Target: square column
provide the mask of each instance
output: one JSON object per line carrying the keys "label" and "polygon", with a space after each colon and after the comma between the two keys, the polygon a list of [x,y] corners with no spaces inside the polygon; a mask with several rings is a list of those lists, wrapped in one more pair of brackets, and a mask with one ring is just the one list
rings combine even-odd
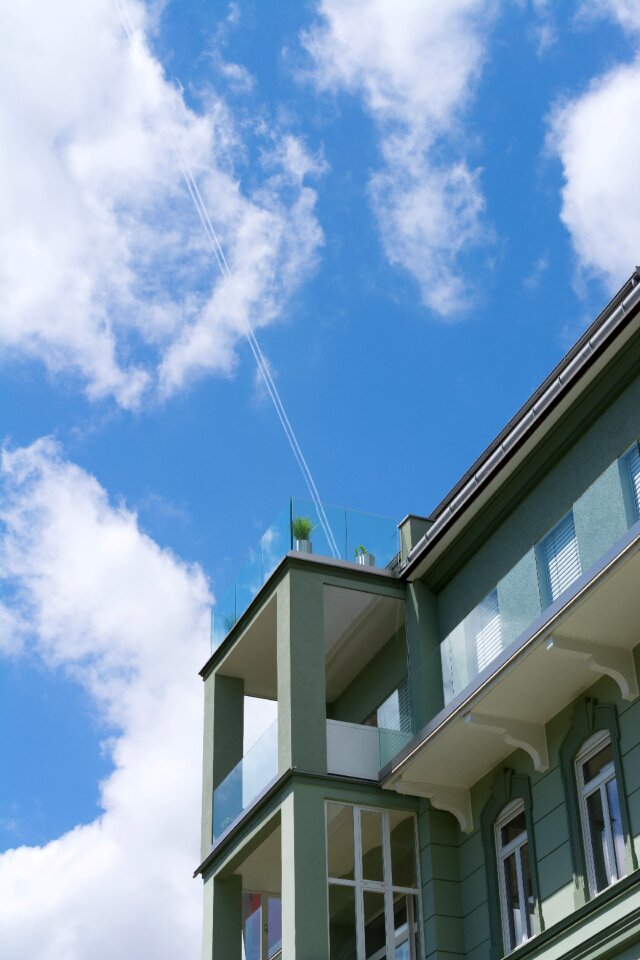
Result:
{"label": "square column", "polygon": [[278,587],[277,602],[278,738],[278,772],[283,773],[291,767],[313,772],[326,773],[326,696],[323,601],[323,582],[315,573],[292,569]]}
{"label": "square column", "polygon": [[282,854],[282,930],[283,960],[328,960],[329,953],[328,930],[328,905],[324,797],[317,788],[298,784],[281,806]]}
{"label": "square column", "polygon": [[232,876],[225,879],[211,876],[204,881],[204,914],[202,960],[242,960],[242,877]]}
{"label": "square column", "polygon": [[213,819],[213,791],[243,757],[244,693],[244,681],[238,678],[222,676],[214,672],[205,679],[205,687],[202,813],[201,846],[201,856],[203,860],[210,852],[212,841]]}

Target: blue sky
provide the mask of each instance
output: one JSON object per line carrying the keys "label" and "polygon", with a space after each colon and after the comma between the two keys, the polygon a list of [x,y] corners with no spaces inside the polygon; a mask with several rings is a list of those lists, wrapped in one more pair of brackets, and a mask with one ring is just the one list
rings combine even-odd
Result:
{"label": "blue sky", "polygon": [[[16,956],[41,955],[47,924],[62,931],[50,956],[107,956],[100,924],[109,923],[108,954],[132,955],[148,933],[146,876],[127,851],[154,849],[172,824],[163,862],[176,879],[165,889],[154,957],[194,955],[199,938],[199,892],[188,878],[197,861],[201,687],[196,672],[206,656],[208,603],[223,590],[288,496],[307,493],[243,336],[244,322],[252,323],[324,501],[395,517],[430,512],[640,262],[638,193],[640,74],[638,9],[631,0],[572,3],[460,0],[445,5],[375,0],[215,4],[185,0],[156,4],[65,0],[55,14],[39,0],[6,15],[3,88],[15,94],[5,105],[10,189],[3,196],[0,412],[4,442],[0,633],[0,892],[0,935]],[[193,171],[231,269],[221,278],[184,185],[172,139]],[[19,897],[49,871],[64,878],[37,925]],[[119,864],[131,874],[131,895],[114,896]],[[130,826],[146,809],[145,827]]]}

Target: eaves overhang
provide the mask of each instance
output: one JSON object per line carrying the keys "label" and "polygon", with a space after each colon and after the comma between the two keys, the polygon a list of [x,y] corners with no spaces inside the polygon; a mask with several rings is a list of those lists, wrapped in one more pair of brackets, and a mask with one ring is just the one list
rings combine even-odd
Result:
{"label": "eaves overhang", "polygon": [[521,462],[539,441],[545,430],[553,425],[610,358],[640,327],[640,266],[542,384],[532,395],[428,518],[433,524],[412,549],[399,569],[400,577],[412,581],[423,576],[435,560],[488,499],[497,491],[517,462]]}

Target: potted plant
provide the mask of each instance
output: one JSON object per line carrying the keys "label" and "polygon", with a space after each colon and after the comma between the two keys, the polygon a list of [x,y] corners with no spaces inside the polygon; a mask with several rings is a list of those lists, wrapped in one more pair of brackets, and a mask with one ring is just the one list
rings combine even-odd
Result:
{"label": "potted plant", "polygon": [[359,545],[354,552],[356,563],[363,566],[368,566],[375,567],[376,560],[375,555],[369,552],[364,545]]}
{"label": "potted plant", "polygon": [[310,537],[315,525],[309,517],[303,516],[298,516],[292,521],[291,528],[294,545],[294,549],[299,552],[308,553],[312,553],[312,545]]}

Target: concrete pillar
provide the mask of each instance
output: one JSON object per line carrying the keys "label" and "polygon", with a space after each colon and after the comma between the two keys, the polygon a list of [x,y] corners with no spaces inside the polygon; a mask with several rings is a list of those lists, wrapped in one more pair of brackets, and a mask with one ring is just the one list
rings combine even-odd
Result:
{"label": "concrete pillar", "polygon": [[281,809],[282,854],[282,928],[283,960],[328,960],[327,876],[324,801],[322,792],[314,787],[298,784],[284,802]]}
{"label": "concrete pillar", "polygon": [[242,679],[222,676],[214,672],[205,679],[205,697],[202,810],[201,855],[202,860],[209,854],[212,842],[213,820],[212,796],[214,790],[240,760],[243,754],[244,692],[244,683]]}
{"label": "concrete pillar", "polygon": [[437,599],[425,585],[419,582],[407,583],[406,624],[410,686],[413,712],[417,717],[420,726],[424,726],[444,705],[442,678],[442,667],[438,628]]}
{"label": "concrete pillar", "polygon": [[225,879],[210,877],[204,883],[204,915],[202,960],[242,960],[242,877],[232,876]]}
{"label": "concrete pillar", "polygon": [[278,587],[277,606],[278,735],[279,774],[292,767],[326,774],[326,695],[323,617],[323,583],[315,572],[291,570]]}

